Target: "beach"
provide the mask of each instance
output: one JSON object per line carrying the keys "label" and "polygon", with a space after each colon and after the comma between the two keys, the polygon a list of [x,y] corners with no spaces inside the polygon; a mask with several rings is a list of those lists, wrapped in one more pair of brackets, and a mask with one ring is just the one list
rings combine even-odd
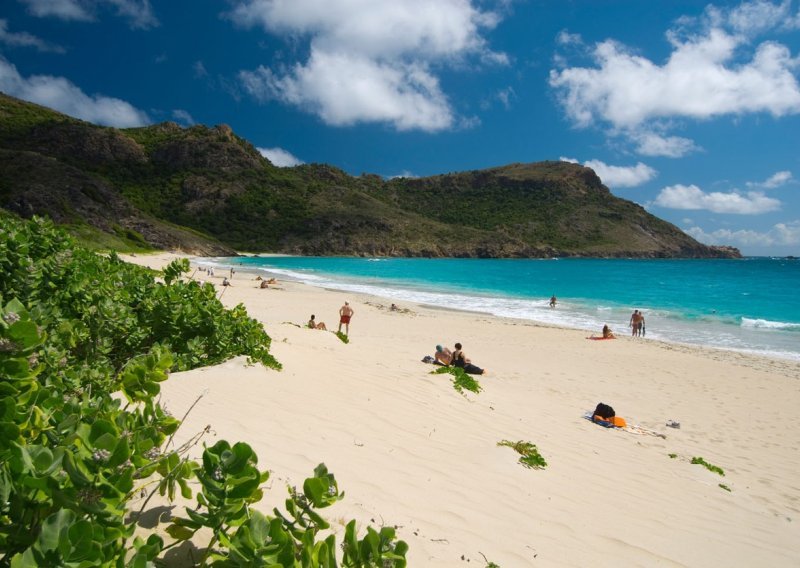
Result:
{"label": "beach", "polygon": [[[226,307],[242,303],[272,338],[271,353],[283,364],[283,371],[267,370],[238,358],[217,366],[174,374],[162,386],[162,404],[180,418],[202,394],[176,437],[180,443],[210,424],[209,446],[219,439],[248,442],[259,455],[259,467],[272,471],[260,509],[267,513],[283,503],[287,485],[299,486],[321,461],[334,473],[345,499],[322,512],[340,534],[349,519],[357,519],[362,532],[367,524],[397,526],[398,537],[409,543],[409,566],[484,566],[490,561],[500,566],[800,566],[800,429],[800,363],[627,337],[627,330],[616,328],[619,340],[587,341],[587,332],[403,302],[398,312],[389,309],[392,300],[319,288],[283,280],[262,290],[252,274],[236,272],[229,287],[220,286],[225,271],[210,279],[193,264],[194,279],[214,282]],[[459,395],[445,375],[431,375],[434,366],[420,362],[438,343],[451,347],[458,340],[473,362],[489,371],[478,379],[484,391]],[[333,334],[304,327],[311,314],[336,331],[339,308],[347,300],[354,310],[348,345]],[[512,448],[497,446],[503,440],[532,442],[549,464],[543,469],[525,469]],[[612,406],[633,428],[606,429],[582,418],[601,401]],[[158,269],[178,256],[167,254],[122,256],[128,261]],[[695,456],[723,469],[724,477],[691,462]],[[680,422],[680,428],[666,427],[668,421]]]}

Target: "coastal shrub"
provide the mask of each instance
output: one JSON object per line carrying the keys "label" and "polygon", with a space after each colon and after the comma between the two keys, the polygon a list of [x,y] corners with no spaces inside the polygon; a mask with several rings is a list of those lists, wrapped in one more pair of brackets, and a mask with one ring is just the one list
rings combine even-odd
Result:
{"label": "coastal shrub", "polygon": [[538,469],[542,469],[547,466],[547,462],[541,455],[535,445],[529,442],[523,441],[512,442],[507,440],[503,440],[496,445],[501,446],[510,447],[520,454],[519,463],[528,468]]}
{"label": "coastal shrub", "polygon": [[[172,372],[217,363],[241,354],[270,368],[281,368],[269,353],[270,337],[241,305],[227,311],[216,298],[213,287],[185,281],[180,277],[189,267],[185,260],[170,264],[157,283],[149,270],[124,263],[115,255],[99,256],[77,246],[69,236],[44,220],[23,221],[0,215],[0,493],[0,566],[150,566],[166,549],[182,541],[193,526],[174,523],[168,534],[177,540],[167,546],[158,534],[134,538],[135,523],[153,494],[191,499],[193,482],[200,482],[197,511],[187,512],[190,521],[211,527],[213,535],[203,563],[218,566],[268,565],[266,552],[280,545],[284,551],[277,566],[312,565],[325,548],[330,559],[336,550],[329,538],[317,543],[315,531],[298,532],[312,521],[321,528],[316,510],[333,502],[322,494],[335,483],[322,465],[307,482],[304,494],[291,497],[303,514],[282,518],[263,517],[249,507],[260,499],[265,474],[257,470],[255,455],[247,444],[221,441],[204,450],[202,464],[186,458],[189,450],[200,441],[208,428],[177,449],[171,443],[180,423],[157,402],[160,385]],[[379,558],[393,566],[404,566],[407,546],[391,534],[368,529],[363,543],[355,538],[354,567],[365,558]],[[138,511],[131,511],[132,499],[147,496]]]}
{"label": "coastal shrub", "polygon": [[701,457],[693,457],[691,461],[692,464],[698,464],[703,466],[710,471],[716,473],[721,476],[725,476],[723,469],[707,462]]}
{"label": "coastal shrub", "polygon": [[481,392],[482,388],[478,381],[473,376],[468,374],[462,368],[446,366],[448,367],[440,367],[430,373],[435,374],[441,374],[445,373],[453,375],[452,384],[456,391],[463,395],[464,395],[464,389],[477,394]]}
{"label": "coastal shrub", "polygon": [[349,343],[349,339],[347,335],[342,332],[338,331],[334,332],[334,333],[343,343],[347,344]]}

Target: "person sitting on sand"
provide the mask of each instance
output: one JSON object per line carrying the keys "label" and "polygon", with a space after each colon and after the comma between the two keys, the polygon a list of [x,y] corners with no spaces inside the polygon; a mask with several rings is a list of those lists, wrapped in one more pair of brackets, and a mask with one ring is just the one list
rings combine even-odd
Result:
{"label": "person sitting on sand", "polygon": [[308,323],[309,324],[307,324],[309,328],[314,329],[327,330],[326,324],[323,322],[318,322],[320,323],[315,322],[315,316],[316,315],[312,314]]}
{"label": "person sitting on sand", "polygon": [[231,286],[231,284],[228,278],[227,277],[223,277],[222,286]]}
{"label": "person sitting on sand", "polygon": [[260,288],[263,289],[269,288],[268,287],[268,283],[266,280],[262,280],[260,284]]}
{"label": "person sitting on sand", "polygon": [[442,366],[450,366],[452,359],[452,352],[448,348],[444,348],[440,345],[436,345],[436,351],[434,357],[434,364]]}
{"label": "person sitting on sand", "polygon": [[470,359],[466,357],[462,349],[462,343],[455,343],[455,350],[452,354],[452,364],[453,366],[462,368],[466,373],[471,374],[482,375],[485,371],[471,363]]}
{"label": "person sitting on sand", "polygon": [[267,280],[268,285],[269,284],[276,284],[277,282],[276,278],[272,277]]}
{"label": "person sitting on sand", "polygon": [[603,339],[615,339],[615,336],[610,329],[606,323],[603,327],[602,332]]}

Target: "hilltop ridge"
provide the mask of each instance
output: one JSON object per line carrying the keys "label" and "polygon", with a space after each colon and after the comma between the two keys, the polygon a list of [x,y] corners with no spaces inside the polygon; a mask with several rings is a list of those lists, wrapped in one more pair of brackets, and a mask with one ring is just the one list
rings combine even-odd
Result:
{"label": "hilltop ridge", "polygon": [[109,238],[114,243],[183,250],[194,254],[219,255],[235,254],[233,250],[315,255],[502,257],[588,256],[603,257],[737,257],[735,248],[703,246],[671,224],[652,215],[634,203],[615,197],[590,168],[564,162],[517,163],[493,168],[418,178],[383,179],[372,173],[354,177],[331,165],[307,164],[291,168],[277,168],[226,125],[182,127],[171,122],[130,129],[100,127],[0,93],[0,206],[21,216],[46,215],[78,232]]}

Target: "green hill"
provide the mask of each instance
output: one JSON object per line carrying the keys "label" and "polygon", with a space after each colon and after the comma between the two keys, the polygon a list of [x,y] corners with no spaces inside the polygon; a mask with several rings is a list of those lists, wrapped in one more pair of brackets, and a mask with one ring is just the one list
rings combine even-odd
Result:
{"label": "green hill", "polygon": [[703,246],[671,224],[652,216],[636,204],[614,197],[589,168],[562,162],[523,164],[423,178],[385,180],[372,174],[355,177],[323,163],[278,169],[226,126],[183,128],[173,123],[124,130],[100,127],[0,94],[0,206],[24,217],[47,215],[90,241],[111,247],[144,247],[180,249],[199,254],[222,255],[238,250],[322,255],[534,257],[549,256],[711,257],[739,255],[735,249]]}

